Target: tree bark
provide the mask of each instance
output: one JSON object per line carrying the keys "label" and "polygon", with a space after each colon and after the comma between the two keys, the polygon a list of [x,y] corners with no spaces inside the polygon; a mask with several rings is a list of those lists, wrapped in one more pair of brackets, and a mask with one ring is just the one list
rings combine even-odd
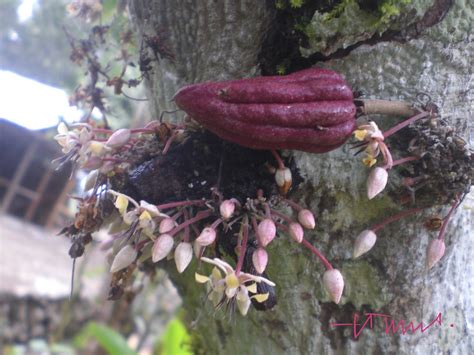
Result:
{"label": "tree bark", "polygon": [[[378,242],[370,254],[355,261],[351,259],[354,238],[364,229],[397,211],[397,203],[387,195],[368,202],[365,192],[366,171],[358,158],[354,158],[347,146],[324,155],[292,152],[305,181],[296,193],[300,200],[318,214],[318,226],[308,239],[318,246],[344,275],[346,287],[340,305],[330,302],[321,285],[322,266],[308,253],[295,245],[281,241],[271,247],[268,273],[277,286],[278,305],[272,310],[265,312],[251,311],[246,318],[236,315],[231,318],[213,310],[211,305],[204,302],[203,289],[193,283],[192,276],[176,278],[193,335],[193,345],[198,353],[255,354],[308,354],[369,353],[466,354],[474,352],[473,327],[473,242],[472,210],[460,207],[448,228],[446,255],[430,272],[425,269],[425,252],[428,241],[435,236],[423,228],[424,217],[418,216],[392,224],[378,233]],[[203,81],[258,76],[258,58],[264,36],[275,24],[276,13],[272,1],[211,1],[132,0],[130,4],[132,18],[140,37],[165,30],[169,35],[168,42],[176,57],[174,61],[165,58],[154,64],[148,78],[148,89],[155,117],[162,111],[175,109],[171,96],[184,84]],[[456,0],[446,17],[417,38],[402,42],[390,41],[360,45],[340,59],[332,59],[317,64],[341,72],[354,89],[365,91],[366,97],[414,101],[417,93],[426,92],[441,110],[441,117],[446,118],[466,135],[474,109],[471,89],[473,45],[472,38],[472,6],[468,1]],[[351,327],[332,327],[331,323],[351,323],[354,312],[372,312],[390,314],[395,321],[402,320],[429,323],[441,312],[443,324],[433,326],[424,333],[387,335],[381,326],[364,330],[359,338],[354,339]],[[383,128],[390,126],[384,117],[372,116]],[[390,181],[396,181],[396,173],[392,171]]]}

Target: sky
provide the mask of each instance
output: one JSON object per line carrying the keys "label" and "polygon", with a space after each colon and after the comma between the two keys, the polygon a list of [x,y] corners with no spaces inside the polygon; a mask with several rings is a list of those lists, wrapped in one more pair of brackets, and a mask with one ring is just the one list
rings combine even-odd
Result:
{"label": "sky", "polygon": [[[80,119],[81,113],[77,108],[69,106],[67,94],[63,90],[46,85],[25,77],[21,76],[9,71],[5,71],[0,69],[0,117],[32,130],[40,129],[50,127],[57,125],[60,117],[62,117],[69,122]],[[18,16],[20,21],[27,21],[31,16],[37,0],[24,0],[18,9]]]}
{"label": "sky", "polygon": [[24,127],[33,130],[45,128],[57,125],[61,116],[68,122],[80,119],[81,113],[76,107],[69,106],[68,100],[68,96],[63,90],[46,85],[25,77],[16,74],[12,72],[0,70],[0,118],[6,119]]}

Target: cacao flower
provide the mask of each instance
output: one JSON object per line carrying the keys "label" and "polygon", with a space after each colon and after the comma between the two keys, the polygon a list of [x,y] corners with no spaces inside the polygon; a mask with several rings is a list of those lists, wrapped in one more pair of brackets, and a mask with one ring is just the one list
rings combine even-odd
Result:
{"label": "cacao flower", "polygon": [[130,245],[127,245],[121,249],[116,255],[113,260],[110,270],[110,272],[114,273],[123,269],[127,267],[134,262],[137,256],[137,252],[134,247]]}
{"label": "cacao flower", "polygon": [[276,234],[276,228],[275,224],[272,219],[266,218],[258,224],[257,229],[257,235],[262,247],[266,247],[274,238]]}
{"label": "cacao flower", "polygon": [[131,131],[128,129],[119,129],[113,133],[108,139],[105,144],[109,147],[113,148],[117,148],[121,147],[126,144],[129,140],[131,136]]}
{"label": "cacao flower", "polygon": [[173,219],[168,217],[169,218],[166,218],[162,219],[159,225],[159,233],[162,234],[170,232],[176,225],[176,223]]}
{"label": "cacao flower", "polygon": [[187,242],[182,242],[177,245],[177,246],[175,250],[174,257],[177,269],[179,273],[182,273],[187,267],[188,266],[192,259],[193,253],[193,249],[191,244]]}
{"label": "cacao flower", "polygon": [[173,237],[168,234],[161,234],[155,241],[152,248],[152,261],[155,263],[163,259],[168,256],[168,255],[171,251],[173,247],[174,241]]}
{"label": "cacao flower", "polygon": [[323,284],[332,301],[337,304],[339,303],[341,298],[344,286],[344,282],[343,277],[339,270],[335,269],[331,269],[326,271],[323,275]]}
{"label": "cacao flower", "polygon": [[268,262],[268,255],[265,249],[263,248],[258,248],[253,252],[252,257],[252,261],[255,268],[258,274],[262,274],[265,270]]}
{"label": "cacao flower", "polygon": [[428,269],[430,269],[444,256],[445,252],[445,244],[443,240],[441,239],[434,239],[429,242],[427,249],[427,258],[426,262]]}
{"label": "cacao flower", "polygon": [[304,228],[309,229],[314,229],[315,227],[315,220],[314,216],[312,212],[306,209],[303,209],[299,211],[298,216],[298,220],[299,222]]}
{"label": "cacao flower", "polygon": [[222,202],[219,207],[221,216],[225,220],[229,219],[233,214],[235,210],[235,203],[231,200],[226,200]]}
{"label": "cacao flower", "polygon": [[200,234],[196,240],[197,243],[202,246],[207,246],[213,243],[216,238],[216,230],[210,227],[205,227]]}
{"label": "cacao flower", "polygon": [[372,249],[372,248],[375,244],[377,238],[375,233],[371,230],[365,230],[359,234],[354,244],[353,254],[353,258],[357,258]]}
{"label": "cacao flower", "polygon": [[304,235],[304,231],[302,227],[299,223],[294,222],[289,224],[289,231],[290,235],[296,242],[301,243],[303,239]]}
{"label": "cacao flower", "polygon": [[388,174],[387,170],[381,167],[376,167],[370,172],[367,182],[367,195],[369,200],[372,199],[382,191],[383,191],[387,183],[388,179]]}

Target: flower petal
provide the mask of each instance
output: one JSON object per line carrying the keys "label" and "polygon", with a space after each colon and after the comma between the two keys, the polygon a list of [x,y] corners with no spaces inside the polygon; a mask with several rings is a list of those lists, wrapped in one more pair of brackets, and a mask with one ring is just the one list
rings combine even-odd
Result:
{"label": "flower petal", "polygon": [[197,273],[195,273],[195,281],[199,283],[206,283],[212,280],[208,277]]}
{"label": "flower petal", "polygon": [[251,298],[256,300],[259,303],[265,302],[269,297],[269,293],[268,292],[264,294],[258,294],[251,296]]}

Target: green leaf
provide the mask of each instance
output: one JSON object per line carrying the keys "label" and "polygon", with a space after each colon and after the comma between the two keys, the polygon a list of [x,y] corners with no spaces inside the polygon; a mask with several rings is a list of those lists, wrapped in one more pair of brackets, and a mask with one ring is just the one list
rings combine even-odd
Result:
{"label": "green leaf", "polygon": [[190,340],[191,338],[186,328],[182,322],[178,318],[177,317],[169,322],[165,331],[162,337],[158,346],[160,350],[158,353],[161,355],[194,355],[190,348]]}
{"label": "green leaf", "polygon": [[122,335],[106,325],[90,322],[84,327],[80,333],[74,340],[75,345],[79,348],[84,348],[90,338],[95,339],[103,349],[107,351],[108,354],[113,355],[136,355],[136,352],[129,348],[125,338]]}

